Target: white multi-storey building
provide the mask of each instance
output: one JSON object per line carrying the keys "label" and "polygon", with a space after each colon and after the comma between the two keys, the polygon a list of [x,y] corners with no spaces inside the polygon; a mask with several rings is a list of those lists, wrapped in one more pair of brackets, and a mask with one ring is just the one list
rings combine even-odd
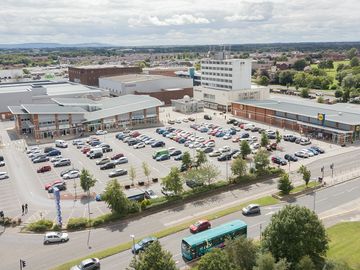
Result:
{"label": "white multi-storey building", "polygon": [[216,59],[210,59],[206,58],[201,61],[201,86],[194,87],[194,99],[203,100],[206,107],[213,109],[225,111],[226,110],[231,111],[231,102],[246,99],[263,99],[268,98],[269,94],[267,87],[261,87],[251,84],[251,75],[252,59],[226,59],[226,53],[222,52],[216,56]]}

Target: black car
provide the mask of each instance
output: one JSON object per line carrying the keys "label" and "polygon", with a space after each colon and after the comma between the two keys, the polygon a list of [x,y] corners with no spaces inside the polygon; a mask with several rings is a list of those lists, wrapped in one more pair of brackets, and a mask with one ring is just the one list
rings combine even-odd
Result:
{"label": "black car", "polygon": [[284,159],[288,160],[286,161],[290,161],[294,162],[298,161],[298,158],[296,156],[289,154],[285,154]]}
{"label": "black car", "polygon": [[152,148],[161,147],[165,146],[165,142],[161,141],[156,141],[158,142],[155,142],[152,144],[151,145]]}
{"label": "black car", "polygon": [[205,148],[203,151],[205,153],[209,153],[213,152],[214,149],[210,147]]}
{"label": "black car", "polygon": [[205,116],[204,114],[204,119],[207,120],[212,120],[212,117],[211,116],[206,114]]}
{"label": "black car", "polygon": [[186,164],[182,164],[180,168],[180,172],[184,172],[188,170],[189,168]]}
{"label": "black car", "polygon": [[242,133],[238,136],[241,138],[249,138],[250,136],[250,134],[246,132],[244,133]]}
{"label": "black car", "polygon": [[232,156],[229,154],[225,154],[217,158],[218,161],[222,161],[231,160]]}
{"label": "black car", "polygon": [[197,181],[192,179],[193,180],[186,180],[185,182],[188,187],[193,188],[200,187],[204,185],[204,183],[202,182]]}
{"label": "black car", "polygon": [[253,132],[258,132],[260,128],[259,127],[255,127],[250,130]]}
{"label": "black car", "polygon": [[182,152],[181,150],[175,150],[171,152],[170,151],[170,156],[177,156],[183,153]]}
{"label": "black car", "polygon": [[136,139],[132,139],[127,142],[129,146],[132,146],[139,143],[140,141]]}
{"label": "black car", "polygon": [[241,151],[237,149],[233,150],[228,154],[231,156],[231,157],[237,153]]}
{"label": "black car", "polygon": [[321,154],[325,153],[325,152],[322,148],[315,146],[313,146],[309,148],[316,150],[314,151],[316,151]]}
{"label": "black car", "polygon": [[103,170],[115,168],[115,166],[116,166],[114,162],[110,162],[108,163],[107,163],[101,166],[100,169]]}
{"label": "black car", "polygon": [[90,159],[95,159],[103,157],[103,153],[102,152],[98,152],[96,153],[92,156],[90,156]]}
{"label": "black car", "polygon": [[289,138],[288,141],[293,142],[294,142],[299,138],[295,136],[293,136]]}

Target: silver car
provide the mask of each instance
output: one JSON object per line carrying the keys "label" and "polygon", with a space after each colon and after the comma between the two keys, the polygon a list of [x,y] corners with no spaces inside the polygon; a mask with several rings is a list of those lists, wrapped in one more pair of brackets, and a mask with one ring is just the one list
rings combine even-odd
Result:
{"label": "silver car", "polygon": [[87,270],[100,269],[100,262],[98,258],[90,258],[82,261],[79,265],[74,266],[69,270]]}
{"label": "silver car", "polygon": [[43,243],[46,244],[61,242],[62,243],[68,241],[69,239],[68,233],[56,232],[49,232],[45,234]]}

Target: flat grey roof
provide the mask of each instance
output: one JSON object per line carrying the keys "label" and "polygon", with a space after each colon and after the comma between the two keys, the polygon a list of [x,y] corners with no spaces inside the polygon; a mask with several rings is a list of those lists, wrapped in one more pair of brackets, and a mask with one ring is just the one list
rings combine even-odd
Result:
{"label": "flat grey roof", "polygon": [[352,125],[356,125],[360,124],[360,108],[358,105],[344,104],[341,103],[332,105],[324,104],[302,100],[298,100],[282,98],[276,97],[276,98],[264,100],[241,100],[234,103],[256,106],[256,107],[295,114],[315,118],[317,118],[318,113],[325,113],[325,120]]}
{"label": "flat grey roof", "polygon": [[87,111],[80,107],[68,107],[60,106],[57,104],[22,104],[21,107],[30,114],[69,114],[67,113],[76,114],[83,114],[87,112]]}
{"label": "flat grey roof", "polygon": [[97,102],[101,109],[96,111],[91,112],[87,112],[85,116],[86,122],[92,121],[113,116],[127,113],[145,109],[151,108],[164,105],[161,101],[155,98],[151,97],[147,95],[124,95],[119,97],[103,99]]}
{"label": "flat grey roof", "polygon": [[123,68],[126,66],[117,65],[113,65],[107,64],[109,65],[93,65],[77,66],[71,66],[71,68],[82,69],[97,69],[114,68]]}
{"label": "flat grey roof", "polygon": [[9,109],[12,114],[27,114],[27,113],[24,109],[23,107],[19,106],[8,106]]}
{"label": "flat grey roof", "polygon": [[53,101],[60,105],[67,106],[71,106],[92,105],[97,105],[98,103],[91,99],[85,98],[52,98]]}
{"label": "flat grey roof", "polygon": [[65,84],[48,84],[44,86],[47,90],[47,95],[50,96],[66,95],[73,94],[80,94],[97,93],[99,94],[104,91],[97,88],[92,88],[79,84],[67,83],[63,83]]}
{"label": "flat grey roof", "polygon": [[124,83],[137,82],[149,81],[153,80],[168,79],[178,79],[180,78],[160,75],[156,75],[136,74],[129,74],[127,75],[112,76],[100,77],[102,78],[120,82]]}

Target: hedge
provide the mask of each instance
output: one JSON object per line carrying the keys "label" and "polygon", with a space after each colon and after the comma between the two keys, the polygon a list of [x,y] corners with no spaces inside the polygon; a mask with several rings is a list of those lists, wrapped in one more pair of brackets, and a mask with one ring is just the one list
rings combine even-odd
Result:
{"label": "hedge", "polygon": [[35,232],[44,232],[49,230],[52,229],[53,225],[53,221],[44,219],[34,222],[29,224],[26,228],[27,230]]}
{"label": "hedge", "polygon": [[88,219],[86,218],[80,217],[82,218],[70,218],[67,225],[67,229],[70,230],[81,230],[87,228],[89,224]]}

